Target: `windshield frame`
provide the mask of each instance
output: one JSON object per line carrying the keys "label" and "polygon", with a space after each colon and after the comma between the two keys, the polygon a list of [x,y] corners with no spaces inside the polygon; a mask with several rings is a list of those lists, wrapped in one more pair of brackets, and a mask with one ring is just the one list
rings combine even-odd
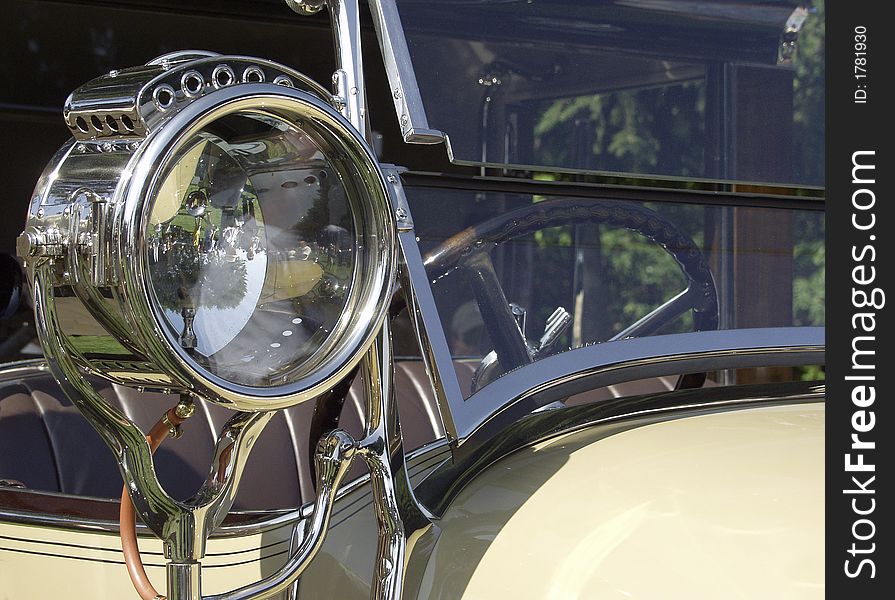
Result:
{"label": "windshield frame", "polygon": [[[398,7],[398,0],[368,0],[399,128],[406,143],[432,145],[444,143],[446,158],[454,165],[481,169],[483,174],[486,169],[523,172],[547,171],[574,177],[589,177],[652,180],[666,186],[688,187],[695,183],[711,186],[743,185],[770,186],[811,194],[822,194],[826,184],[769,177],[728,175],[725,171],[719,174],[704,174],[692,176],[658,172],[581,168],[565,165],[532,164],[525,161],[507,163],[456,156],[449,133],[430,124],[428,116]],[[780,54],[777,58],[777,65],[789,64],[797,46],[798,35],[811,7],[793,3],[792,12],[780,29]],[[744,58],[743,66],[759,65],[765,61]],[[789,48],[790,55],[783,56],[785,46]],[[735,16],[728,16],[731,22],[736,22]],[[770,23],[762,23],[763,27],[769,27]],[[723,77],[729,79],[734,76],[728,74]]]}
{"label": "windshield frame", "polygon": [[[401,258],[400,283],[433,388],[447,438],[456,447],[469,449],[481,446],[519,419],[561,398],[588,389],[651,377],[750,367],[824,365],[824,327],[772,327],[707,331],[662,335],[605,342],[568,351],[533,362],[504,375],[465,399],[456,372],[451,351],[421,254],[405,192],[405,185],[428,187],[436,180],[450,189],[524,189],[526,193],[536,193],[546,183],[550,195],[618,199],[620,190],[606,187],[493,178],[469,180],[453,180],[416,173],[405,173],[390,183],[397,206],[407,214],[399,235]],[[825,200],[815,197],[764,196],[758,193],[716,193],[654,189],[629,188],[623,195],[626,199],[643,201],[645,194],[652,201],[701,203],[728,207],[736,206],[795,209],[824,212]]]}

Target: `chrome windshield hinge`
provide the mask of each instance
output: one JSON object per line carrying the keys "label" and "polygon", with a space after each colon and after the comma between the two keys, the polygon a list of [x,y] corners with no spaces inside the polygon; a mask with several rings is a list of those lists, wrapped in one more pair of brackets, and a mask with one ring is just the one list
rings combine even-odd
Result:
{"label": "chrome windshield hinge", "polygon": [[383,165],[383,171],[386,177],[389,191],[389,197],[394,213],[396,225],[398,231],[410,231],[414,229],[414,226],[408,202],[402,186],[399,169],[390,165]]}

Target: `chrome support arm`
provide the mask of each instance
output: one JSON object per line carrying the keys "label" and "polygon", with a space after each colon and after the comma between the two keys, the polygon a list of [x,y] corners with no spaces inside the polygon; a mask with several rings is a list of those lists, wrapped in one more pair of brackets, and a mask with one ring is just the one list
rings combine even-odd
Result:
{"label": "chrome support arm", "polygon": [[359,5],[358,0],[328,0],[334,31],[334,40],[338,66],[333,78],[336,95],[341,98],[343,105],[341,109],[342,113],[365,139],[370,140],[366,111],[365,86],[361,47]]}
{"label": "chrome support arm", "polygon": [[[131,494],[136,510],[155,533],[164,540],[170,540],[178,530],[190,529],[177,504],[161,487],[154,473],[151,451],[145,437],[135,424],[109,406],[82,376],[69,352],[64,346],[52,291],[50,264],[46,262],[34,271],[34,300],[36,329],[50,370],[66,395],[97,431],[116,456],[122,476]],[[148,515],[158,515],[158,519],[148,519]]]}
{"label": "chrome support arm", "polygon": [[307,15],[317,13],[325,4],[330,10],[333,29],[337,68],[333,75],[333,81],[335,100],[342,115],[369,141],[370,137],[366,114],[366,105],[360,31],[360,13],[358,0],[286,0],[286,5],[298,14]]}
{"label": "chrome support arm", "polygon": [[264,598],[288,589],[303,572],[322,546],[329,523],[337,491],[356,451],[356,443],[352,437],[343,431],[335,430],[321,439],[315,457],[317,496],[311,516],[305,521],[302,540],[298,549],[281,569],[269,577],[252,584],[227,593],[204,597],[204,600],[244,600]]}
{"label": "chrome support arm", "polygon": [[407,563],[415,545],[432,527],[431,517],[423,513],[414,496],[406,468],[404,451],[395,399],[390,328],[387,320],[376,342],[365,358],[363,369],[367,416],[364,437],[359,446],[359,453],[369,468],[376,515],[379,527],[379,537],[371,591],[371,600],[398,600],[402,597]]}
{"label": "chrome support arm", "polygon": [[426,533],[434,530],[430,516],[423,513],[413,494],[406,468],[394,393],[390,330],[387,320],[376,342],[367,353],[363,368],[366,399],[366,419],[363,441],[357,442],[342,430],[335,430],[321,439],[315,457],[317,498],[311,515],[305,522],[300,546],[281,569],[271,576],[250,585],[219,595],[205,596],[203,600],[253,600],[267,597],[288,590],[305,570],[321,548],[327,531],[336,494],[355,453],[362,457],[370,472],[375,509],[379,526],[379,537],[370,598],[377,600],[400,600],[403,590],[406,568],[414,547]]}
{"label": "chrome support arm", "polygon": [[395,168],[385,169],[395,210],[399,217],[399,232],[398,236],[400,248],[399,273],[400,282],[415,334],[429,378],[430,388],[438,405],[444,431],[449,441],[455,441],[457,428],[452,418],[452,412],[449,408],[452,398],[462,400],[463,395],[456,377],[451,352],[439,319],[431,286],[417,284],[429,280],[416,238],[409,207],[399,173]]}
{"label": "chrome support arm", "polygon": [[146,525],[163,541],[168,565],[168,597],[172,600],[195,600],[201,597],[199,585],[199,560],[204,556],[206,539],[230,509],[251,447],[274,413],[239,413],[228,421],[217,444],[214,464],[207,480],[191,503],[180,502],[172,498],[161,486],[156,475],[151,450],[142,431],[129,419],[112,408],[82,375],[73,357],[73,350],[67,348],[61,334],[52,289],[52,263],[48,261],[36,267],[34,274],[34,302],[38,337],[43,348],[49,369],[66,395],[92,425],[116,456],[122,476],[137,512]]}
{"label": "chrome support arm", "polygon": [[[209,507],[196,515],[202,517],[202,530],[209,534],[215,530],[223,521],[235,500],[244,468],[249,456],[250,450],[275,412],[269,411],[261,413],[253,413],[239,412],[229,419],[219,437],[214,452],[209,474],[193,500],[197,505]],[[214,498],[221,498],[219,502],[214,502]]]}
{"label": "chrome support arm", "polygon": [[[201,596],[201,564],[198,560],[205,555],[205,546],[209,536],[223,521],[235,500],[241,477],[252,446],[275,412],[255,413],[239,412],[229,419],[218,438],[209,475],[189,505],[181,505],[191,521],[191,532],[194,538],[191,542],[192,554],[186,554],[187,548],[177,538],[166,544],[165,553],[170,560],[167,564],[167,596],[170,600],[189,599],[199,600]],[[136,495],[131,488],[131,498]]]}

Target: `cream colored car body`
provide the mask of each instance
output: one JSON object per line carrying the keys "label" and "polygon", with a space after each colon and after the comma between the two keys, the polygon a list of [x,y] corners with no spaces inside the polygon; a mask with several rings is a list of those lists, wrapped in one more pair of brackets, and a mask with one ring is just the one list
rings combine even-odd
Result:
{"label": "cream colored car body", "polygon": [[[35,526],[0,521],[0,600],[84,599],[101,600],[120,600],[137,598],[126,570],[117,533],[92,531],[82,526],[65,527],[64,523],[56,527]],[[203,592],[207,594],[222,593],[263,577],[281,566],[289,549],[292,530],[290,523],[265,532],[230,538],[217,538],[209,541],[207,554],[203,561]],[[165,564],[161,541],[151,535],[140,538],[140,547],[147,574],[157,589],[165,590]]]}
{"label": "cream colored car body", "polygon": [[[428,559],[408,573],[407,598],[458,599],[652,599],[783,598],[796,600],[823,597],[824,403],[814,403],[718,412],[663,421],[607,435],[604,428],[587,428],[520,450],[489,467],[460,493],[438,524],[440,531]],[[117,535],[80,527],[40,527],[0,522],[0,599],[83,597],[113,600],[134,595],[123,565]],[[299,599],[369,599],[377,530],[368,484],[354,485],[338,502],[325,546],[299,582]],[[203,570],[204,593],[218,593],[256,580],[283,565],[295,521],[281,518],[280,524],[261,533],[211,539]],[[160,541],[148,536],[140,541],[149,576],[162,588],[164,572]],[[415,481],[448,456],[446,446],[438,444],[408,461]]]}
{"label": "cream colored car body", "polygon": [[[584,429],[520,451],[491,466],[461,492],[438,524],[441,531],[421,579],[417,597],[439,599],[719,599],[823,598],[824,592],[824,405],[820,403],[739,410],[676,419],[630,429],[607,437],[600,429]],[[368,598],[376,529],[369,507],[331,529],[325,549],[302,579],[300,598]]]}

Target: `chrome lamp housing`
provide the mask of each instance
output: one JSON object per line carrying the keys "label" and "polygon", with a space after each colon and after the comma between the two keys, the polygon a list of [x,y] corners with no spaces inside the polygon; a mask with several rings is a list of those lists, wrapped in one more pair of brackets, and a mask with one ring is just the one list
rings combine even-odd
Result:
{"label": "chrome lamp housing", "polygon": [[384,175],[366,142],[337,109],[338,103],[325,89],[292,69],[261,59],[190,51],[163,56],[143,66],[111,72],[80,87],[67,100],[63,115],[74,137],[60,149],[39,180],[17,248],[33,281],[36,268],[44,268],[50,280],[63,343],[81,369],[117,383],[198,396],[241,411],[264,411],[288,407],[315,397],[346,376],[371,346],[385,316],[396,270],[395,224]]}

